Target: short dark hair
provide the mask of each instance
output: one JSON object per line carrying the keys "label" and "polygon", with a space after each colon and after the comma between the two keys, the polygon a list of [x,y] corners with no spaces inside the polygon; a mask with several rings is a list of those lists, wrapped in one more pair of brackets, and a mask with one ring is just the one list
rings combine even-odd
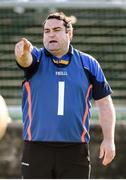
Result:
{"label": "short dark hair", "polygon": [[43,26],[44,26],[47,20],[51,19],[55,19],[62,20],[64,23],[64,25],[68,31],[70,28],[70,31],[73,27],[72,26],[72,18],[71,17],[67,17],[63,12],[54,12],[56,13],[52,13],[48,15],[43,24]]}

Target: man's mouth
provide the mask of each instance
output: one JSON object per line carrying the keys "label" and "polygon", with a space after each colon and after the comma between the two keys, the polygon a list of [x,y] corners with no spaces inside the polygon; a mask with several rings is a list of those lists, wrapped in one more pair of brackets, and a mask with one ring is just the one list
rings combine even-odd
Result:
{"label": "man's mouth", "polygon": [[52,43],[57,43],[57,41],[56,40],[52,40],[48,42],[51,44]]}

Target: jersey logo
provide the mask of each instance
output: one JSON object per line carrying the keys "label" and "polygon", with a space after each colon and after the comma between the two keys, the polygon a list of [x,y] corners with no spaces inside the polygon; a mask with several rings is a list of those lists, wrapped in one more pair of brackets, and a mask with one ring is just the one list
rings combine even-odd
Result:
{"label": "jersey logo", "polygon": [[58,61],[53,59],[53,62],[56,64],[61,64],[68,65],[69,63],[70,62],[66,60],[62,60]]}
{"label": "jersey logo", "polygon": [[55,72],[57,76],[67,76],[68,75],[67,71],[57,71]]}

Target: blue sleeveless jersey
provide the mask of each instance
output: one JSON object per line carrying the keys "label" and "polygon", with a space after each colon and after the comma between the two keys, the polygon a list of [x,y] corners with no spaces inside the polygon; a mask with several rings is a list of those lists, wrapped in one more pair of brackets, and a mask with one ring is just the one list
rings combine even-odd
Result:
{"label": "blue sleeveless jersey", "polygon": [[101,69],[97,61],[92,57],[75,49],[71,46],[70,53],[63,57],[64,58],[63,63],[69,58],[69,64],[67,65],[60,66],[54,63],[53,58],[55,58],[55,61],[59,61],[58,58],[51,56],[43,47],[39,50],[34,47],[32,52],[33,60],[32,65],[28,68],[24,69],[26,73],[32,74],[34,72],[32,76],[27,79],[23,84],[23,89],[22,87],[23,95],[22,101],[23,121],[23,132],[24,140],[34,141],[51,142],[84,142],[88,143],[90,139],[89,132],[90,105],[90,101],[92,98],[96,100],[103,98],[111,93],[111,89],[107,82]]}

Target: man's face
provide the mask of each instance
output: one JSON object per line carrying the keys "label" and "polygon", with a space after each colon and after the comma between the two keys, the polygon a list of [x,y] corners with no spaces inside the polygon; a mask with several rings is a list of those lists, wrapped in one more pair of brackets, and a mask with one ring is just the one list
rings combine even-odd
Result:
{"label": "man's face", "polygon": [[58,55],[59,52],[62,56],[62,52],[63,53],[67,51],[68,51],[70,42],[71,35],[69,30],[69,32],[66,32],[66,29],[64,25],[62,20],[52,19],[48,19],[50,20],[47,20],[44,26],[43,43],[45,48],[50,52],[55,55]]}

